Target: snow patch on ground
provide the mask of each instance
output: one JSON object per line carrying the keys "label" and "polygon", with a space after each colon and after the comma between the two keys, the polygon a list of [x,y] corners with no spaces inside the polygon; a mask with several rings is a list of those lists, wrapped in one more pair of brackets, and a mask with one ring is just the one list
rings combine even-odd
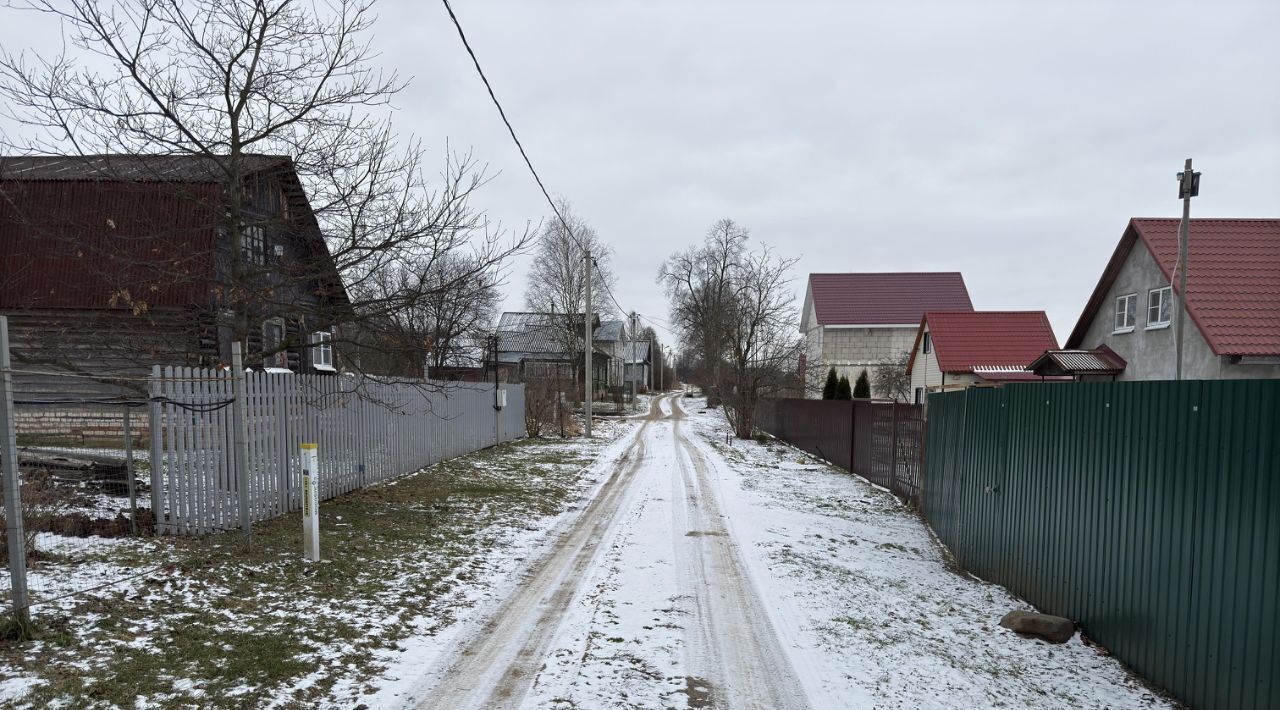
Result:
{"label": "snow patch on ground", "polygon": [[[738,539],[753,580],[815,707],[919,708],[924,707],[1169,707],[1168,701],[1148,689],[1114,659],[1083,643],[1078,635],[1063,646],[1023,638],[997,625],[1007,610],[1032,608],[1003,588],[947,569],[942,550],[922,520],[882,489],[779,442],[724,441],[728,427],[718,410],[709,410],[690,421],[715,468],[719,492],[732,535]],[[686,399],[685,408],[694,413],[705,403]]]}

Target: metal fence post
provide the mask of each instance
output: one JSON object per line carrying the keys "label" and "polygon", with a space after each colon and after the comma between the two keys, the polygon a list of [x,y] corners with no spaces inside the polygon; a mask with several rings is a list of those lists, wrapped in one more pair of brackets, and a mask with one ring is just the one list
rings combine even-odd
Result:
{"label": "metal fence post", "polygon": [[138,532],[138,524],[137,520],[138,514],[136,490],[136,483],[134,473],[134,461],[132,443],[131,414],[130,410],[132,405],[126,403],[123,414],[124,442],[128,496],[129,494],[131,515],[130,519],[132,535],[136,536]]}
{"label": "metal fence post", "polygon": [[233,429],[232,434],[240,524],[245,545],[250,545],[252,540],[249,481],[246,418],[246,389],[241,346],[240,341],[232,343],[233,409]]}
{"label": "metal fence post", "polygon": [[0,316],[0,466],[3,470],[3,479],[7,542],[11,582],[14,618],[21,636],[27,636],[30,624],[28,606],[29,605],[26,574],[25,538],[20,493],[20,481],[16,442],[16,427],[13,405],[13,388],[9,347],[8,321],[6,316]]}
{"label": "metal fence post", "polygon": [[163,440],[164,435],[160,413],[160,382],[161,370],[159,366],[153,366],[149,386],[149,420],[150,450],[151,508],[155,535],[161,535],[164,531],[162,522]]}
{"label": "metal fence post", "polygon": [[897,407],[896,401],[889,404],[891,411],[891,421],[889,442],[890,446],[890,460],[889,473],[890,477],[889,481],[891,490],[896,496],[901,497],[901,487],[898,478],[897,462],[898,446],[898,424]]}

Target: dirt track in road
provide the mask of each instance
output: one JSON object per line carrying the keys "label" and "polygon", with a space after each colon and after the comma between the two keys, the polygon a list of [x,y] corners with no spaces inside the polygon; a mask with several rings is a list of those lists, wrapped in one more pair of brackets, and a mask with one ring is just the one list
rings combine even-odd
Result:
{"label": "dirt track in road", "polygon": [[[419,708],[518,708],[526,701],[554,651],[560,650],[559,664],[564,665],[563,649],[553,648],[566,633],[590,636],[597,629],[563,629],[570,606],[608,604],[612,613],[638,615],[652,613],[623,600],[583,599],[588,588],[601,589],[594,581],[609,574],[604,558],[624,547],[629,559],[676,566],[673,587],[660,590],[674,599],[688,600],[678,656],[669,672],[688,684],[681,692],[690,707],[761,708],[807,708],[805,696],[744,567],[717,500],[714,477],[705,457],[714,454],[685,438],[679,428],[684,415],[677,397],[654,397],[649,410],[615,461],[606,463],[608,479],[569,529],[551,543],[549,551],[528,570],[527,575],[479,628],[456,645],[432,674],[439,680],[418,702]],[[670,539],[654,540],[652,535],[620,533],[644,508],[668,521]],[[669,491],[669,497],[642,496],[634,492],[639,488]],[[570,666],[586,667],[590,645],[577,658]],[[595,707],[587,697],[578,707]],[[561,680],[549,677],[545,682],[554,686]],[[606,592],[626,596],[626,589]]]}
{"label": "dirt track in road", "polygon": [[[696,602],[696,621],[688,627],[694,632],[688,640],[690,674],[709,679],[714,706],[786,710],[807,707],[802,687],[778,641],[770,619],[743,566],[736,542],[726,527],[710,469],[701,451],[684,436],[677,422],[674,433],[681,476],[672,482],[674,500],[684,500],[685,506],[675,506],[676,518],[672,534],[684,536],[684,545],[676,544],[677,559],[687,591]],[[683,418],[678,406],[676,418]]]}

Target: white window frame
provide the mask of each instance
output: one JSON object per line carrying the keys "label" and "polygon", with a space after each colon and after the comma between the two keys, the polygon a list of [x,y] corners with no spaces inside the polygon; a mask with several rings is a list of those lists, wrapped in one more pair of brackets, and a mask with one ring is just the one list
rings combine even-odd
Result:
{"label": "white window frame", "polygon": [[924,401],[924,387],[915,387],[913,397],[913,404],[922,404]]}
{"label": "white window frame", "polygon": [[319,331],[311,333],[311,361],[313,369],[320,371],[326,371],[331,372],[336,371],[333,358],[332,333],[328,331]]}
{"label": "white window frame", "polygon": [[[1172,320],[1172,286],[1164,286],[1152,289],[1148,291],[1147,321],[1146,330],[1169,328]],[[1152,319],[1152,311],[1154,307],[1157,318]]]}
{"label": "white window frame", "polygon": [[[1137,293],[1123,294],[1116,298],[1113,314],[1113,334],[1134,332],[1136,324],[1136,305]],[[1121,320],[1122,313],[1125,317],[1122,324]],[[1122,304],[1125,305],[1122,311]]]}
{"label": "white window frame", "polygon": [[924,331],[922,339],[922,354],[930,354],[932,351],[932,343],[929,331]]}

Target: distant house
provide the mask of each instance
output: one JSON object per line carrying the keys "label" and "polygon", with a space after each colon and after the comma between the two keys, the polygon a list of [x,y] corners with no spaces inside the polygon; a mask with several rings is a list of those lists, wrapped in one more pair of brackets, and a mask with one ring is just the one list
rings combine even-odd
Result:
{"label": "distant house", "polygon": [[[504,312],[500,318],[497,330],[497,365],[505,380],[512,382],[525,382],[539,379],[581,383],[584,360],[582,353],[584,336],[584,315],[580,313],[571,315],[535,312]],[[607,388],[611,359],[610,354],[597,346],[593,351],[593,380],[596,390]],[[593,328],[599,328],[598,317],[593,316]],[[487,362],[486,366],[492,367],[492,362]]]}
{"label": "distant house", "polygon": [[[799,329],[806,339],[805,366],[808,395],[817,397],[828,369],[833,367],[853,382],[865,369],[870,377],[878,364],[897,362],[911,351],[914,338],[926,311],[972,311],[973,307],[962,276],[959,272],[910,272],[906,273],[810,273]],[[873,397],[893,397],[893,393],[872,390]]]}
{"label": "distant house", "polygon": [[[1190,226],[1187,272],[1187,317],[1185,321],[1183,379],[1280,378],[1280,219],[1192,219]],[[1178,312],[1178,219],[1134,219],[1128,224],[1065,347],[1071,349],[1109,348],[1128,364],[1116,377],[1121,380],[1162,380],[1175,378],[1175,351],[1174,326]]]}
{"label": "distant house", "polygon": [[[231,248],[224,201],[225,175],[217,159],[194,156],[65,156],[0,157],[0,312],[9,317],[14,361],[91,375],[145,374],[154,365],[213,367],[230,362],[233,333],[226,315]],[[349,307],[348,298],[290,157],[250,155],[243,157],[247,171],[241,247],[244,285],[251,282],[262,294],[250,312],[247,361],[259,366],[299,373],[335,372],[337,367],[331,318]]]}
{"label": "distant house", "polygon": [[627,341],[624,350],[626,357],[624,383],[634,383],[634,391],[643,391],[649,389],[652,371],[651,364],[651,345],[649,341]]}
{"label": "distant house", "polygon": [[624,322],[620,320],[603,320],[593,333],[593,342],[599,350],[609,355],[609,366],[606,379],[608,387],[620,387],[624,380]]}
{"label": "distant house", "polygon": [[1043,379],[1025,368],[1048,350],[1056,349],[1058,344],[1044,311],[946,311],[926,313],[919,324],[908,367],[914,403],[923,402],[926,392],[974,385]]}

